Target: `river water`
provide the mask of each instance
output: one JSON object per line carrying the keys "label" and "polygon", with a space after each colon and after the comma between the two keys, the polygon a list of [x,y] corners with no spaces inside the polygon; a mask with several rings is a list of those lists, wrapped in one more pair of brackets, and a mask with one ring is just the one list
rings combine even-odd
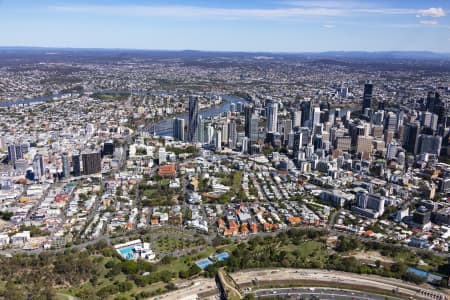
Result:
{"label": "river water", "polygon": [[[207,118],[213,116],[221,114],[230,110],[230,103],[245,102],[245,100],[241,98],[228,95],[226,95],[221,98],[225,101],[221,104],[201,111],[199,113],[203,118]],[[155,133],[160,136],[173,136],[173,118],[167,118],[169,119],[164,119],[148,127],[148,130]],[[183,118],[187,125],[188,114],[187,113],[177,116],[179,118]]]}

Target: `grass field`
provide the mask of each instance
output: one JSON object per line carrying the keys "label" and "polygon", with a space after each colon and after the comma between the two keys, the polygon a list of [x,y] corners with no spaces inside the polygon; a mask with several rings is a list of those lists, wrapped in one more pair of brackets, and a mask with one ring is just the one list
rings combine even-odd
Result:
{"label": "grass field", "polygon": [[199,245],[199,241],[195,240],[185,239],[187,238],[181,238],[170,236],[166,235],[168,236],[162,236],[157,239],[153,246],[156,251],[160,253],[163,253],[195,247],[195,246]]}

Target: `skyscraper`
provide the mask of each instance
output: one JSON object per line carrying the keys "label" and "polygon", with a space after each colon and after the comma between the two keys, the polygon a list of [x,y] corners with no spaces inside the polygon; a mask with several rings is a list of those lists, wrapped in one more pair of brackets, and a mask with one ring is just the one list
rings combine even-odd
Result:
{"label": "skyscraper", "polygon": [[102,172],[101,171],[101,157],[100,152],[96,151],[92,151],[94,152],[88,152],[82,153],[83,173],[85,175],[89,175]]}
{"label": "skyscraper", "polygon": [[199,140],[199,100],[197,96],[190,96],[189,99],[189,103],[188,124],[188,129],[187,138],[189,142],[198,142]]}
{"label": "skyscraper", "polygon": [[72,152],[72,160],[73,172],[73,176],[77,177],[81,176],[81,164],[80,155],[78,152],[74,152],[73,154]]}
{"label": "skyscraper", "polygon": [[70,175],[70,169],[67,154],[63,153],[62,155],[61,153],[62,169],[62,174],[64,178],[68,178]]}
{"label": "skyscraper", "polygon": [[174,118],[173,121],[173,137],[178,140],[183,141],[184,141],[184,134],[185,120],[181,118]]}
{"label": "skyscraper", "polygon": [[105,141],[103,147],[103,155],[113,155],[114,153],[114,147],[115,149],[114,142],[111,140],[107,141]]}
{"label": "skyscraper", "polygon": [[314,131],[315,126],[319,124],[320,124],[320,119],[321,111],[319,107],[314,107],[313,113],[312,128]]}
{"label": "skyscraper", "polygon": [[22,150],[21,145],[11,144],[9,145],[8,146],[8,159],[15,167],[16,160],[21,159],[23,159],[23,154]]}
{"label": "skyscraper", "polygon": [[427,97],[426,104],[426,110],[435,114],[438,115],[438,124],[442,124],[446,127],[446,109],[444,101],[441,100],[440,95],[438,92],[429,92]]}
{"label": "skyscraper", "polygon": [[418,138],[418,151],[420,151],[420,154],[425,153],[433,154],[439,156],[441,151],[442,141],[442,137],[440,136],[434,136],[430,135],[420,134]]}
{"label": "skyscraper", "polygon": [[228,125],[228,144],[229,148],[234,149],[236,148],[237,138],[237,132],[236,123],[234,119],[232,119]]}
{"label": "skyscraper", "polygon": [[214,134],[213,142],[216,150],[221,150],[222,148],[222,131],[219,129],[217,129]]}
{"label": "skyscraper", "polygon": [[250,132],[249,133],[250,143],[253,144],[257,142],[259,138],[259,118],[256,114],[252,114],[250,120],[250,124],[249,128]]}
{"label": "skyscraper", "polygon": [[293,146],[293,150],[294,160],[296,160],[298,159],[298,155],[303,146],[303,136],[302,132],[296,132],[294,133]]}
{"label": "skyscraper", "polygon": [[418,137],[420,130],[420,124],[416,123],[409,123],[405,125],[405,131],[404,136],[403,145],[406,150],[411,153],[417,153],[418,148],[417,150]]}
{"label": "skyscraper", "polygon": [[271,101],[273,100],[267,100],[266,109],[266,115],[267,119],[266,126],[266,133],[272,132],[276,132],[277,130],[278,107],[278,103]]}
{"label": "skyscraper", "polygon": [[385,122],[385,129],[391,131],[396,132],[397,130],[398,120],[397,115],[393,112],[389,112],[386,117]]}
{"label": "skyscraper", "polygon": [[245,123],[244,125],[245,137],[250,138],[250,128],[251,118],[253,111],[253,107],[248,104],[247,103],[244,107],[244,111]]}
{"label": "skyscraper", "polygon": [[35,177],[35,179],[39,180],[44,176],[45,172],[45,168],[43,156],[42,154],[36,154],[33,159],[32,166],[33,164],[33,170]]}
{"label": "skyscraper", "polygon": [[301,127],[301,118],[302,112],[300,111],[295,110],[291,110],[290,112],[291,116],[292,126],[294,128],[298,127],[297,128]]}
{"label": "skyscraper", "polygon": [[373,85],[371,81],[366,81],[365,86],[364,84],[363,102],[362,109],[362,113],[364,113],[367,108],[370,109],[372,104],[372,99]]}
{"label": "skyscraper", "polygon": [[308,122],[310,121],[311,111],[311,101],[305,101],[301,103],[301,126],[308,127]]}
{"label": "skyscraper", "polygon": [[203,116],[199,116],[199,142],[201,143],[205,143],[205,120],[201,117]]}

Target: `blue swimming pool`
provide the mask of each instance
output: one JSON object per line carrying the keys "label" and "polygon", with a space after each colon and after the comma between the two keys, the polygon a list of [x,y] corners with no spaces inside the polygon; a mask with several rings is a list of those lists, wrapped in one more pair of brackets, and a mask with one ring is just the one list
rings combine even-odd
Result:
{"label": "blue swimming pool", "polygon": [[202,270],[209,266],[210,265],[214,264],[213,263],[212,261],[206,258],[206,259],[199,260],[195,262],[197,266],[201,268]]}
{"label": "blue swimming pool", "polygon": [[130,247],[123,248],[119,250],[119,253],[126,259],[132,259],[134,256],[134,251],[135,247],[134,246],[130,246]]}

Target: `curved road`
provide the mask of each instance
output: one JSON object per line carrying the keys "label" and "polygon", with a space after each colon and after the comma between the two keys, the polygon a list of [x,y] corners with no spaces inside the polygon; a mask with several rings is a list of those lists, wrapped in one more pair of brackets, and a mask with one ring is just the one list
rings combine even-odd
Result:
{"label": "curved road", "polygon": [[327,288],[282,288],[278,289],[271,289],[259,290],[252,292],[256,297],[264,299],[264,297],[269,296],[273,296],[302,297],[306,297],[307,299],[315,297],[322,300],[347,300],[351,299],[356,300],[397,300],[401,299],[388,296],[364,292],[347,290]]}
{"label": "curved road", "polygon": [[[383,277],[372,275],[360,275],[351,273],[313,269],[291,269],[275,268],[273,269],[258,269],[241,271],[229,274],[242,289],[245,286],[252,286],[256,283],[265,283],[273,281],[273,287],[284,281],[291,283],[296,280],[301,281],[306,285],[310,282],[324,287],[308,288],[293,288],[293,294],[297,291],[303,292],[307,291],[309,295],[320,296],[319,299],[351,300],[352,296],[356,300],[367,300],[371,299],[380,300],[395,300],[399,298],[391,297],[364,292],[364,288],[375,288],[389,292],[396,291],[402,294],[403,298],[408,297],[415,299],[437,300],[448,299],[442,292],[426,285],[420,286],[396,279]],[[184,286],[179,286],[178,290],[148,299],[161,299],[170,300],[191,299],[200,293],[213,292],[217,290],[213,279],[199,278],[197,279],[185,281]],[[280,292],[290,293],[288,288],[285,289],[279,288],[275,289],[256,290],[252,292],[259,296],[268,295],[276,296]],[[353,286],[361,291],[352,291],[330,288],[326,288],[326,286],[337,283],[347,284]],[[328,294],[329,298],[324,297],[326,291]],[[320,292],[325,292],[321,296]]]}

